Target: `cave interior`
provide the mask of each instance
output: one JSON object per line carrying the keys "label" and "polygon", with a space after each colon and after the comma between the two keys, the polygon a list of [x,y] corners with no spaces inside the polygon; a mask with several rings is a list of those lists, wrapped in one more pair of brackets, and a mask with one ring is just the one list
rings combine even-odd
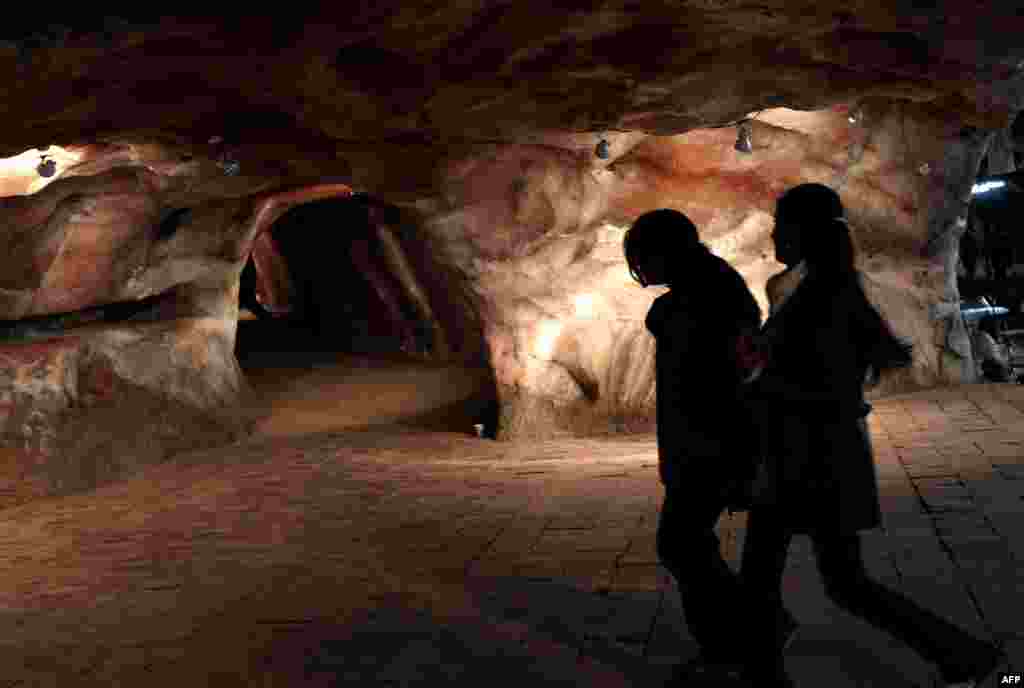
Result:
{"label": "cave interior", "polygon": [[[8,263],[0,278],[2,443],[26,454],[13,462],[48,484],[90,484],[99,469],[61,479],[91,452],[105,479],[178,453],[183,442],[154,439],[146,451],[115,437],[94,446],[80,436],[108,422],[129,395],[149,410],[142,427],[178,428],[190,448],[268,428],[268,407],[269,387],[313,370],[390,369],[408,388],[394,399],[426,399],[445,431],[484,435],[502,440],[650,432],[654,413],[653,343],[643,319],[658,290],[637,288],[622,257],[622,232],[643,212],[664,206],[683,211],[698,225],[702,241],[739,271],[767,312],[766,281],[780,271],[770,241],[774,200],[788,187],[813,180],[834,187],[842,197],[868,295],[901,335],[915,344],[915,363],[867,390],[874,397],[975,382],[969,340],[956,304],[986,294],[1017,314],[1020,308],[1013,219],[1024,128],[1020,117],[1024,54],[1008,36],[1021,19],[998,2],[981,12],[950,0],[928,9],[841,11],[706,6],[582,9],[488,6],[443,11],[407,5],[297,18],[274,14],[231,22],[209,16],[132,16],[41,24],[29,17],[7,25],[0,47],[0,82],[21,89],[8,100],[0,146],[0,227]],[[466,383],[419,382],[413,368],[463,376]],[[62,458],[40,473],[28,454]],[[972,188],[1005,180],[1010,187],[972,196]],[[391,422],[404,414],[367,407]],[[361,406],[338,398],[329,409]]]}
{"label": "cave interior", "polygon": [[[0,684],[46,685],[292,685],[315,658],[335,680],[349,648],[363,641],[339,625],[358,604],[421,611],[395,638],[453,599],[460,624],[505,599],[502,623],[482,623],[470,636],[492,649],[529,636],[522,599],[551,612],[597,604],[623,627],[601,648],[592,634],[522,645],[533,659],[571,644],[570,675],[604,686],[601,661],[626,666],[659,637],[676,644],[684,631],[651,621],[674,603],[656,563],[655,343],[644,320],[663,287],[642,288],[631,278],[623,257],[623,234],[645,211],[673,207],[693,220],[702,242],[739,272],[766,314],[768,280],[783,271],[771,244],[775,201],[786,189],[808,181],[829,185],[841,196],[866,294],[900,337],[913,344],[913,364],[870,382],[865,396],[888,410],[871,419],[892,504],[909,533],[938,532],[922,504],[948,516],[970,499],[947,473],[973,478],[996,526],[1020,518],[1019,462],[1024,403],[1001,385],[981,383],[965,303],[986,296],[1024,334],[1024,117],[1024,17],[1018,2],[943,0],[861,3],[776,1],[414,3],[380,0],[238,13],[167,15],[142,5],[117,17],[28,5],[0,24],[0,505],[4,511],[0,627],[12,641],[0,650]],[[463,577],[489,553],[528,550],[545,537],[550,551],[501,568],[508,589],[474,598]],[[555,589],[550,601],[523,580],[585,567],[589,596],[577,607],[574,589]],[[871,541],[880,566],[924,567],[919,582],[946,570]],[[872,664],[881,648],[867,644],[843,665],[895,676]],[[423,686],[446,681],[440,656],[424,651]],[[415,643],[386,658],[376,635],[359,651],[385,667]],[[1015,605],[980,597],[992,620]],[[1020,568],[1008,569],[1000,590],[1019,590]],[[481,674],[526,683],[511,666]],[[738,529],[729,520],[722,542],[735,553]],[[684,374],[678,383],[697,399],[705,393]],[[634,623],[624,604],[652,612]],[[353,626],[372,628],[373,612]]]}

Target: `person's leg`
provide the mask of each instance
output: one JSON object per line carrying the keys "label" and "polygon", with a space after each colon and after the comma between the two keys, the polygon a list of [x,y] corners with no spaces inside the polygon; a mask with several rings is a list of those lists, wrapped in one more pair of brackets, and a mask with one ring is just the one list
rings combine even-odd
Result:
{"label": "person's leg", "polygon": [[981,665],[991,661],[998,650],[930,611],[921,607],[903,595],[884,586],[869,578],[863,564],[859,533],[819,533],[812,537],[819,570],[828,596],[839,607],[900,639],[925,659],[937,665],[944,679],[950,682],[965,680]]}
{"label": "person's leg", "polygon": [[729,642],[735,618],[734,611],[742,613],[742,608],[730,609],[738,603],[739,581],[721,555],[719,540],[713,529],[726,505],[716,496],[710,496],[706,485],[700,485],[691,490],[666,489],[657,532],[657,550],[659,558],[676,580],[687,625],[701,649],[701,656],[711,661],[727,661],[731,659]]}
{"label": "person's leg", "polygon": [[745,593],[744,597],[750,612],[744,616],[749,639],[746,643],[749,654],[746,660],[748,677],[756,683],[785,681],[785,672],[782,648],[776,641],[780,628],[788,623],[795,627],[795,621],[785,606],[782,596],[781,585],[792,532],[785,525],[780,513],[774,507],[755,507],[750,510],[741,560],[740,576]]}

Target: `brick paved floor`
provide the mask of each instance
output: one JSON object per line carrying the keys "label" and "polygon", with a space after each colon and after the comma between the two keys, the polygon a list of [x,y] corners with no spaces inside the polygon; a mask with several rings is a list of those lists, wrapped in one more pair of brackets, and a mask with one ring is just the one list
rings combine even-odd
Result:
{"label": "brick paved floor", "polygon": [[[654,437],[503,444],[458,434],[387,429],[273,438],[192,454],[88,495],[39,501],[3,511],[0,536],[0,686],[99,686],[570,685],[603,686],[666,685],[674,664],[694,654],[675,590],[655,559],[654,536],[660,498]],[[864,538],[869,565],[877,577],[1008,649],[1017,667],[1024,667],[1024,520],[1024,387],[978,386],[965,389],[911,395],[880,402],[871,418],[886,526]],[[804,625],[787,660],[800,686],[926,686],[932,669],[900,643],[839,610],[825,598],[805,538],[795,538],[783,586],[787,600]],[[742,545],[745,518],[739,515],[721,521],[722,546],[734,562]]]}

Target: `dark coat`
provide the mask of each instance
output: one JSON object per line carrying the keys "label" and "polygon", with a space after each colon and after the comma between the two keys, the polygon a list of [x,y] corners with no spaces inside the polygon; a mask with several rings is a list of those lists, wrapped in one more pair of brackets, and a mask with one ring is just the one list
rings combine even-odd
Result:
{"label": "dark coat", "polygon": [[656,413],[660,477],[667,487],[691,486],[700,489],[719,489],[747,464],[752,469],[756,451],[756,438],[739,399],[740,381],[736,359],[736,338],[742,331],[755,332],[760,324],[760,309],[741,276],[725,261],[704,248],[686,260],[685,281],[674,281],[670,291],[655,299],[646,319],[646,326],[656,339]]}
{"label": "dark coat", "polygon": [[754,386],[754,395],[759,403],[765,461],[754,491],[754,505],[777,505],[795,532],[808,533],[819,527],[847,533],[881,526],[876,470],[865,418],[871,410],[862,393],[867,368],[908,365],[909,353],[893,335],[882,318],[866,298],[856,275],[849,279],[825,279],[809,274],[784,306],[766,322],[762,330],[771,343],[771,360]]}

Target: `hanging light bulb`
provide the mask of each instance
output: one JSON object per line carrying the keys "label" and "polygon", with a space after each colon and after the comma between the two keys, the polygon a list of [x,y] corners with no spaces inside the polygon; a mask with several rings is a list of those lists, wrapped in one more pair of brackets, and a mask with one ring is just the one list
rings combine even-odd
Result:
{"label": "hanging light bulb", "polygon": [[606,139],[602,138],[597,145],[595,151],[595,155],[602,160],[610,158],[610,144]]}
{"label": "hanging light bulb", "polygon": [[36,169],[38,174],[43,177],[46,178],[52,177],[56,172],[56,161],[49,159],[45,156],[41,156],[41,160]]}
{"label": "hanging light bulb", "polygon": [[218,165],[226,176],[237,176],[240,172],[240,162],[228,153],[226,153],[218,157],[217,163]]}
{"label": "hanging light bulb", "polygon": [[734,146],[735,150],[742,153],[748,154],[752,152],[752,134],[750,124],[748,120],[743,120],[738,127],[738,133],[736,142]]}

